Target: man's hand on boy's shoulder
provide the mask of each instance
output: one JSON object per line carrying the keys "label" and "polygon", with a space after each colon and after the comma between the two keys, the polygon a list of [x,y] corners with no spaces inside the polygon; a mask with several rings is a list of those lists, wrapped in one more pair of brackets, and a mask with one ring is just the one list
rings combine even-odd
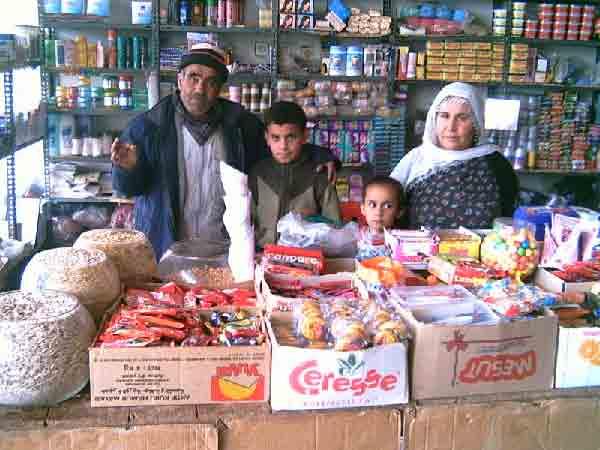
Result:
{"label": "man's hand on boy's shoulder", "polygon": [[326,168],[327,172],[327,178],[330,183],[335,183],[335,182],[337,178],[337,170],[335,161],[331,161],[321,164],[319,164],[316,169],[318,173],[323,172],[324,168]]}

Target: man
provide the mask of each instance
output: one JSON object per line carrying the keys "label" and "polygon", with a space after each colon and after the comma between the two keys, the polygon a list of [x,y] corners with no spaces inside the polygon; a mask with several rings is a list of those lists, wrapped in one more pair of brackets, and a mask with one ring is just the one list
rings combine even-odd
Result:
{"label": "man", "polygon": [[[178,90],[173,94],[164,98],[151,110],[136,117],[113,144],[111,152],[114,189],[128,196],[136,196],[134,212],[134,227],[145,233],[151,242],[159,259],[174,241],[195,238],[226,242],[228,237],[222,222],[225,207],[222,199],[224,192],[220,177],[219,160],[245,173],[258,161],[269,155],[264,137],[263,123],[237,104],[218,97],[228,75],[223,52],[215,46],[201,44],[183,56],[180,64],[177,78]],[[332,155],[320,153],[312,155],[317,163],[327,163],[330,178],[335,170]]]}

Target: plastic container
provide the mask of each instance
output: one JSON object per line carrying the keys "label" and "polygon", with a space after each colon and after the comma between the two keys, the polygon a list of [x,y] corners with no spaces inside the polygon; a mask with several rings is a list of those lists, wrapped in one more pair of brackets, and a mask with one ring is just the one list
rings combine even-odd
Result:
{"label": "plastic container", "polygon": [[158,264],[158,273],[161,278],[185,285],[201,285],[214,288],[220,288],[225,287],[232,282],[232,275],[228,265],[228,246],[222,242],[198,240],[175,242],[165,253]]}
{"label": "plastic container", "polygon": [[61,14],[84,14],[84,0],[61,0]]}
{"label": "plastic container", "polygon": [[363,75],[363,48],[358,46],[348,46],[346,54],[346,75],[351,76],[359,76]]}
{"label": "plastic container", "polygon": [[504,26],[495,26],[494,25],[493,30],[494,35],[503,36],[506,34],[506,27]]}
{"label": "plastic container", "polygon": [[513,18],[512,23],[513,28],[523,28],[525,24],[525,20],[521,19],[514,19]]}
{"label": "plastic container", "polygon": [[493,20],[493,26],[496,27],[502,26],[502,27],[506,26],[507,20],[506,18],[496,18],[496,16]]}
{"label": "plastic container", "polygon": [[526,15],[524,10],[513,10],[513,16],[512,14],[513,19],[525,19]]}
{"label": "plastic container", "polygon": [[506,18],[507,16],[507,10],[505,9],[494,9],[493,12],[493,17],[496,18]]}
{"label": "plastic container", "polygon": [[516,11],[524,11],[526,8],[527,2],[513,2],[512,4],[513,8],[513,12]]}
{"label": "plastic container", "polygon": [[342,76],[346,75],[346,66],[347,56],[346,47],[340,46],[330,46],[329,69],[329,74],[332,76]]}
{"label": "plastic container", "polygon": [[94,15],[106,17],[110,15],[110,0],[87,0],[87,15]]}
{"label": "plastic container", "polygon": [[579,40],[579,32],[575,31],[576,32],[570,31],[568,31],[566,35],[566,40],[572,41]]}
{"label": "plastic container", "polygon": [[523,32],[524,32],[524,28],[520,27],[513,27],[512,30],[512,36],[522,36]]}
{"label": "plastic container", "polygon": [[60,14],[61,12],[61,0],[44,0],[44,10],[46,14]]}

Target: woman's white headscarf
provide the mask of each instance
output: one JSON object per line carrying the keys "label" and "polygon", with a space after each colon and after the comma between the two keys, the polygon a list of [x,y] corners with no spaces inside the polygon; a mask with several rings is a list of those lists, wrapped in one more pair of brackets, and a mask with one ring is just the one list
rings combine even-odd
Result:
{"label": "woman's white headscarf", "polygon": [[[444,87],[435,98],[427,114],[426,122],[422,145],[409,152],[398,164],[389,176],[399,181],[407,190],[411,182],[423,177],[428,176],[459,161],[464,161],[490,154],[498,150],[497,146],[487,144],[482,136],[484,128],[484,97],[471,85],[459,82],[455,82]],[[478,141],[474,143],[474,147],[462,150],[447,150],[439,147],[436,130],[436,121],[437,113],[442,102],[449,97],[457,97],[465,99],[470,105],[473,113],[473,119]]]}

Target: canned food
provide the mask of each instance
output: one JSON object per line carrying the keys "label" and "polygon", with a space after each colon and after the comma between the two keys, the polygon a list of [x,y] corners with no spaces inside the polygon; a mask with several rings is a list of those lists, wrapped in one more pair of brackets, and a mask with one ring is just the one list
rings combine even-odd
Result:
{"label": "canned food", "polygon": [[539,22],[539,26],[542,30],[542,28],[547,28],[552,29],[554,25],[554,22],[551,20],[540,20]]}
{"label": "canned food", "polygon": [[523,28],[525,24],[525,21],[522,19],[513,19],[512,22],[512,26],[515,27],[519,28]]}
{"label": "canned food", "polygon": [[494,9],[493,12],[493,17],[496,18],[506,18],[507,16],[507,10],[505,9]]}
{"label": "canned food", "polygon": [[515,36],[522,36],[524,29],[521,27],[513,27],[512,30],[512,35]]}
{"label": "canned food", "polygon": [[516,10],[525,10],[526,8],[527,3],[525,2],[513,2],[512,4],[513,8],[513,12]]}
{"label": "canned food", "polygon": [[496,18],[496,16],[493,20],[493,26],[503,26],[503,28],[506,24],[507,19],[505,18]]}
{"label": "canned food", "polygon": [[494,25],[493,30],[494,35],[503,36],[506,34],[506,30],[505,26],[495,26]]}
{"label": "canned food", "polygon": [[538,5],[538,10],[541,12],[554,12],[554,4],[548,3],[542,3]]}
{"label": "canned food", "polygon": [[541,29],[538,35],[538,39],[550,39],[552,34],[552,32],[550,31],[541,31]]}
{"label": "canned food", "polygon": [[513,19],[524,19],[525,17],[525,11],[523,10],[513,10]]}

